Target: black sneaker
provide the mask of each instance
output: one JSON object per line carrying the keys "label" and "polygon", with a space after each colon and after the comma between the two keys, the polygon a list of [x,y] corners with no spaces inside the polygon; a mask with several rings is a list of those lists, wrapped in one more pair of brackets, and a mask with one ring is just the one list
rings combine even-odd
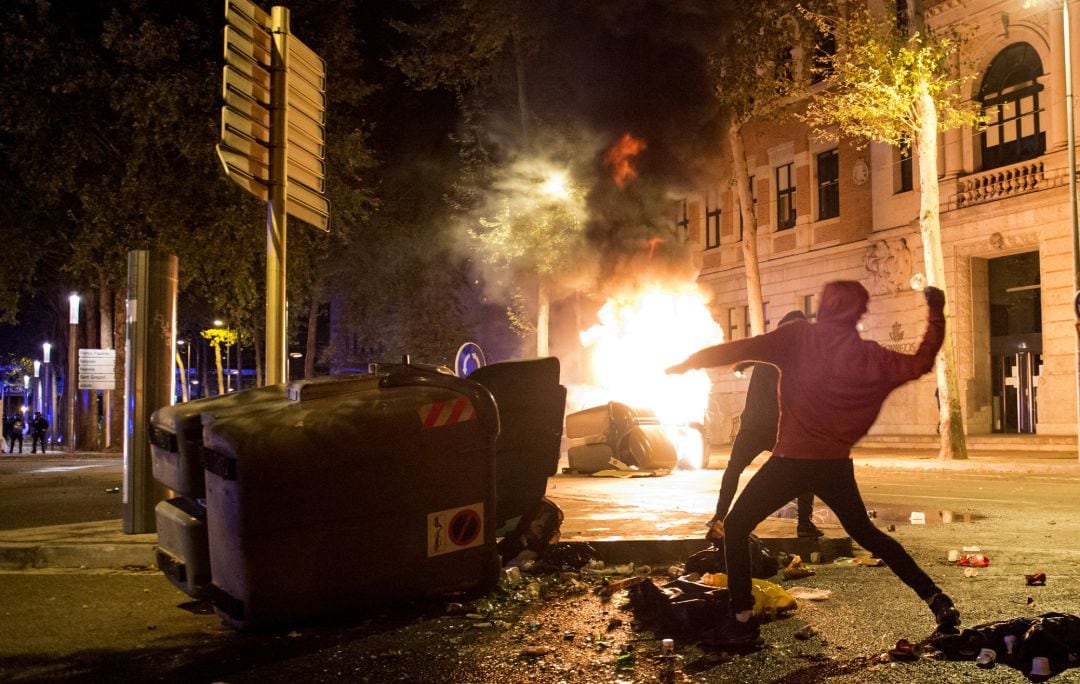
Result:
{"label": "black sneaker", "polygon": [[724,622],[702,633],[700,645],[705,648],[753,649],[764,645],[756,618],[752,617],[746,622],[740,622],[730,615]]}
{"label": "black sneaker", "polygon": [[958,610],[954,605],[950,597],[943,592],[939,592],[927,599],[927,603],[934,615],[937,623],[937,632],[941,634],[947,634],[956,633],[961,622],[961,618]]}
{"label": "black sneaker", "polygon": [[799,523],[797,527],[797,536],[800,538],[807,538],[816,539],[824,536],[824,532],[817,527],[813,522],[807,522],[805,523]]}

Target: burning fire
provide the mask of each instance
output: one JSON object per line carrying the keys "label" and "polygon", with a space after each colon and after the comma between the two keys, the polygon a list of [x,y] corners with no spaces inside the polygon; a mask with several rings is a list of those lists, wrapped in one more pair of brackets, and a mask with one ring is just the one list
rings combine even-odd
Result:
{"label": "burning fire", "polygon": [[[685,430],[687,425],[703,422],[709,399],[710,381],[705,371],[700,370],[678,375],[665,375],[664,370],[700,348],[722,342],[722,332],[711,316],[705,299],[692,282],[676,285],[656,283],[611,296],[600,310],[598,323],[580,334],[595,384],[591,387],[581,388],[573,400],[582,408],[617,401],[634,407],[651,409],[669,431],[678,448],[681,460],[696,464],[693,454],[700,454],[702,447],[697,430]],[[691,444],[684,444],[688,436]]]}
{"label": "burning fire", "polygon": [[646,148],[646,144],[644,140],[634,137],[626,132],[608,151],[606,155],[606,165],[612,168],[613,178],[618,188],[623,190],[628,182],[636,178],[637,172],[632,163],[632,159]]}

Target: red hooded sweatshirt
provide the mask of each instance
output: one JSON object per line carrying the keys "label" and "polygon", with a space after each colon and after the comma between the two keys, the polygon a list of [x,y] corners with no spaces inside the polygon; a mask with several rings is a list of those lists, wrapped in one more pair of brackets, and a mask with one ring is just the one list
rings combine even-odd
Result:
{"label": "red hooded sweatshirt", "polygon": [[837,281],[825,285],[816,322],[795,321],[764,335],[734,341],[697,351],[672,370],[724,366],[743,361],[767,362],[780,369],[779,395],[780,415],[775,454],[789,458],[812,459],[840,459],[849,457],[851,446],[866,434],[876,419],[886,397],[897,387],[930,371],[943,340],[945,323],[942,307],[930,307],[927,330],[917,351],[911,355],[889,350],[872,341],[862,339],[856,328],[857,321],[866,312],[869,294],[857,281]]}

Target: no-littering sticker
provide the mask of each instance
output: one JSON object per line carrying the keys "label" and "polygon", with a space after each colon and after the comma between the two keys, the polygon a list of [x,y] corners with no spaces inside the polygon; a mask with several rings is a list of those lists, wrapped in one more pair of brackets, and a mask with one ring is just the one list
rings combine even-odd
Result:
{"label": "no-littering sticker", "polygon": [[427,556],[431,557],[483,545],[484,538],[483,502],[428,514]]}

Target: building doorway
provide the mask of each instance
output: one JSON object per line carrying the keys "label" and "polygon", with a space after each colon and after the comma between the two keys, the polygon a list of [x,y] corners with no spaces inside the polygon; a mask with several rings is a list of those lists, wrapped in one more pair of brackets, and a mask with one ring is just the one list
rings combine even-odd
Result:
{"label": "building doorway", "polygon": [[992,407],[992,424],[994,433],[1035,434],[1038,420],[1038,382],[1041,372],[1042,358],[1040,265],[1037,251],[988,260]]}

